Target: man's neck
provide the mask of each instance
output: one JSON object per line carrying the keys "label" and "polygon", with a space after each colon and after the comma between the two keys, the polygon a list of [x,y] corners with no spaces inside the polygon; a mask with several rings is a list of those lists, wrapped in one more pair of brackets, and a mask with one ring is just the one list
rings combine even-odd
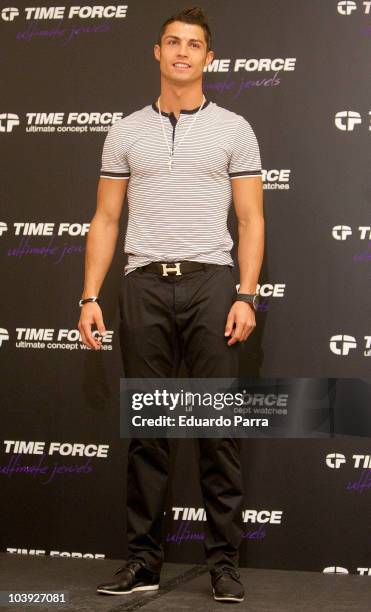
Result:
{"label": "man's neck", "polygon": [[160,101],[161,111],[169,113],[173,112],[178,119],[180,114],[180,110],[192,110],[201,106],[203,100],[202,83],[196,85],[198,86],[184,88],[176,87],[172,87],[167,84],[162,83],[161,88]]}

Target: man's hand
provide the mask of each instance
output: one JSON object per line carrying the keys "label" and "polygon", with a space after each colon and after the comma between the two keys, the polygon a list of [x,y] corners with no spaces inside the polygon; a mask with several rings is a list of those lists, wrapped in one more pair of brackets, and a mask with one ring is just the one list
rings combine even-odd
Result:
{"label": "man's hand", "polygon": [[95,302],[88,302],[81,307],[81,312],[80,319],[78,323],[78,328],[80,332],[83,343],[95,350],[100,350],[101,346],[101,339],[95,339],[92,333],[92,325],[95,324],[100,334],[103,335],[106,331],[100,306]]}
{"label": "man's hand", "polygon": [[225,336],[231,336],[227,344],[230,346],[238,342],[245,341],[254,329],[256,326],[255,314],[252,306],[246,302],[236,301],[231,308],[228,315],[225,330]]}

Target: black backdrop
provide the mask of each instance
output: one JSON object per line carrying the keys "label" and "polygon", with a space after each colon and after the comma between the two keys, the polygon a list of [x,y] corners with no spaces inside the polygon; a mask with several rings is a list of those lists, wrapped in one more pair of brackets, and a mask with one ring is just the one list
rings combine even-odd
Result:
{"label": "black backdrop", "polygon": [[[209,1],[201,3],[210,18],[216,60],[229,60],[229,70],[206,72],[203,89],[208,98],[248,118],[258,137],[264,171],[264,199],[266,223],[266,251],[260,282],[262,299],[257,328],[244,347],[241,374],[264,377],[317,379],[335,413],[335,434],[331,439],[245,440],[243,447],[246,494],[241,565],[318,570],[339,566],[364,575],[371,564],[368,524],[371,489],[371,465],[353,455],[367,456],[370,450],[370,216],[369,148],[370,122],[369,74],[371,25],[368,3],[313,0]],[[2,493],[1,550],[29,554],[75,553],[114,557],[124,557],[125,453],[127,442],[119,438],[119,378],[123,375],[119,352],[117,295],[123,268],[124,213],[118,249],[101,293],[106,327],[113,332],[100,353],[89,351],[77,340],[78,300],[81,294],[86,227],[93,215],[102,147],[113,112],[122,117],[152,102],[159,96],[159,69],[152,52],[160,24],[183,5],[172,1],[135,0],[117,10],[118,16],[88,17],[90,4],[70,18],[71,3],[66,4],[60,15],[27,10],[26,4],[0,5],[1,65],[0,143],[2,156],[0,239],[2,274],[0,338],[2,411],[1,415],[0,482]],[[174,455],[165,529],[168,560],[202,561],[203,520],[194,510],[203,507],[197,480],[197,457],[192,441],[182,441]],[[109,445],[107,458],[48,454],[49,443],[56,442]],[[46,454],[36,454],[36,446],[17,453],[17,447],[5,441],[43,441]],[[236,59],[245,59],[249,69],[234,70]],[[235,219],[231,213],[230,224],[235,236]]]}

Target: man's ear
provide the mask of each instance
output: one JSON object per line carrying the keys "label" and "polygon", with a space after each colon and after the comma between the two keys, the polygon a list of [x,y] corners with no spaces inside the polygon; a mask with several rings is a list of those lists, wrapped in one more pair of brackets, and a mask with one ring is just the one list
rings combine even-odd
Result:
{"label": "man's ear", "polygon": [[161,47],[156,43],[154,46],[154,56],[157,61],[160,61],[161,49]]}
{"label": "man's ear", "polygon": [[206,56],[205,65],[206,66],[212,62],[214,58],[214,51],[210,50],[207,54]]}

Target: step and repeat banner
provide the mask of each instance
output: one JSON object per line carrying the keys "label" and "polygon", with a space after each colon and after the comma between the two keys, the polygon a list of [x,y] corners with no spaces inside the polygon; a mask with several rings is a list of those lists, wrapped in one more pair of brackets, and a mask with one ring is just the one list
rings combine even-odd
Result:
{"label": "step and repeat banner", "polygon": [[[243,566],[371,575],[371,545],[368,537],[371,488],[371,354],[370,261],[371,257],[370,174],[371,104],[369,93],[369,68],[371,57],[371,1],[275,0],[209,0],[202,3],[212,29],[215,58],[204,74],[205,97],[245,117],[253,126],[260,146],[263,169],[266,240],[265,256],[259,284],[260,301],[256,330],[244,345],[241,357],[241,376],[270,380],[269,388],[247,394],[246,412],[259,415],[285,410],[300,392],[322,411],[313,438],[246,439],[241,442],[246,493],[241,520],[243,535],[240,560]],[[103,143],[110,124],[155,101],[160,93],[159,67],[152,53],[161,23],[184,6],[171,0],[131,0],[126,4],[42,3],[36,6],[2,2],[0,10],[1,55],[0,144],[2,152],[0,238],[2,289],[0,331],[1,384],[0,486],[1,490],[0,551],[15,554],[124,559],[125,555],[125,486],[127,439],[120,438],[119,391],[123,373],[118,334],[118,297],[125,259],[123,251],[127,212],[125,203],[116,253],[100,295],[107,332],[100,353],[83,346],[77,329],[86,239],[94,212]],[[202,563],[206,519],[199,486],[196,440],[173,441],[172,470],[164,524],[167,560]],[[236,240],[236,220],[232,208],[229,223]],[[330,426],[321,430],[322,416]]]}

